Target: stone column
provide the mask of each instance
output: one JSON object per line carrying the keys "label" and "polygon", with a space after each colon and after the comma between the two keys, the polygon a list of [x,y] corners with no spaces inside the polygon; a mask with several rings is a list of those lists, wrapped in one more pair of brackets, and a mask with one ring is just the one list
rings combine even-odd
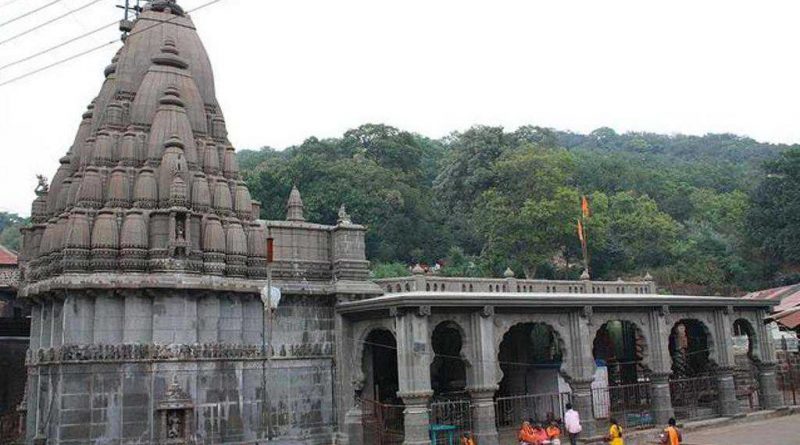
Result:
{"label": "stone column", "polygon": [[581,437],[586,438],[596,435],[597,430],[596,422],[593,414],[592,392],[592,386],[593,378],[583,379],[576,379],[572,378],[569,383],[572,391],[572,403],[573,407],[580,415],[582,430]]}
{"label": "stone column", "polygon": [[731,417],[739,414],[739,405],[736,396],[736,389],[733,374],[734,368],[729,366],[719,367],[716,373],[716,377],[720,415],[724,417]]}
{"label": "stone column", "polygon": [[584,438],[593,436],[597,430],[593,409],[592,389],[591,385],[594,379],[595,365],[592,350],[592,345],[596,328],[593,321],[593,310],[591,306],[586,306],[581,311],[570,314],[570,329],[566,356],[571,358],[568,365],[569,382],[572,392],[572,404],[575,410],[579,412],[582,428],[582,434]]}
{"label": "stone column", "polygon": [[[760,361],[757,365],[759,373],[759,401],[762,408],[773,409],[786,405],[777,387],[777,358],[774,340],[767,325],[762,322],[756,323],[757,339],[759,342]],[[757,311],[757,320],[764,320],[767,315],[766,310],[761,309]]]}
{"label": "stone column", "polygon": [[775,409],[785,405],[783,398],[778,390],[777,381],[777,370],[778,364],[775,362],[761,362],[757,364],[758,369],[759,391],[759,401],[762,408],[767,409]]}
{"label": "stone column", "polygon": [[648,318],[649,348],[649,360],[652,371],[650,375],[651,411],[656,425],[666,425],[669,418],[674,416],[674,410],[672,405],[669,381],[671,374],[671,358],[669,352],[669,341],[670,325],[672,321],[669,308],[665,306],[657,310],[651,311]]}
{"label": "stone column", "polygon": [[674,416],[674,410],[671,401],[671,395],[669,382],[670,372],[654,372],[649,375],[650,381],[650,389],[651,411],[656,425],[666,425],[669,419]]}
{"label": "stone column", "polygon": [[498,389],[497,362],[498,358],[496,348],[494,326],[494,308],[490,306],[485,306],[478,312],[472,314],[469,337],[473,352],[471,373],[468,377],[469,391],[473,405],[473,432],[477,442],[482,445],[498,445],[498,435],[495,417],[494,395]]}
{"label": "stone column", "polygon": [[398,395],[403,401],[405,405],[404,416],[404,445],[429,445],[429,413],[428,402],[433,393],[431,389],[430,378],[430,364],[433,352],[430,346],[430,338],[428,325],[431,308],[427,306],[421,306],[417,311],[398,313],[396,320],[397,345],[399,388]]}
{"label": "stone column", "polygon": [[735,362],[733,354],[732,323],[731,317],[733,313],[733,308],[730,305],[723,310],[715,310],[713,315],[714,329],[716,344],[715,350],[719,367],[716,372],[716,377],[718,393],[718,398],[720,410],[720,415],[725,417],[734,416],[739,413],[739,409],[738,402],[736,398],[736,389],[733,374],[735,367]]}
{"label": "stone column", "polygon": [[499,441],[496,423],[495,412],[494,395],[497,390],[497,386],[483,388],[473,387],[468,389],[471,396],[473,408],[473,434],[476,439],[476,442],[482,445],[498,445]]}

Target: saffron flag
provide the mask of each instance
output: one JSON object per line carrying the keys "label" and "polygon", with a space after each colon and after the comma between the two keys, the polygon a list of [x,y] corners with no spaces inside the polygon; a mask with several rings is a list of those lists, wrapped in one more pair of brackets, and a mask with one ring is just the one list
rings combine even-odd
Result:
{"label": "saffron flag", "polygon": [[588,203],[588,201],[585,195],[583,196],[582,197],[581,205],[582,213],[583,217],[586,218],[590,216],[590,211]]}
{"label": "saffron flag", "polygon": [[580,243],[584,243],[584,232],[582,223],[580,219],[578,219],[577,228],[579,240],[582,242]]}

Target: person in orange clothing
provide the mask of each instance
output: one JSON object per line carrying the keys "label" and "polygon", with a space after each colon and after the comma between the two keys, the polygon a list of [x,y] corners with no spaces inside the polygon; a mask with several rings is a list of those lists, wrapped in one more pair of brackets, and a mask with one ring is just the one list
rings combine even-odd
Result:
{"label": "person in orange clothing", "polygon": [[470,432],[465,432],[462,437],[461,440],[461,445],[476,445],[476,444]]}
{"label": "person in orange clothing", "polygon": [[538,445],[543,445],[541,444],[549,443],[548,436],[546,430],[538,423],[533,423],[533,431],[536,439],[535,443]]}
{"label": "person in orange clothing", "polygon": [[530,422],[524,420],[518,434],[519,445],[539,445],[539,439],[536,434]]}
{"label": "person in orange clothing", "polygon": [[549,425],[546,429],[547,436],[550,441],[552,445],[560,445],[560,437],[561,431],[556,421],[552,420]]}
{"label": "person in orange clothing", "polygon": [[680,431],[676,428],[676,422],[675,418],[670,418],[668,421],[668,426],[662,434],[662,439],[661,443],[665,445],[680,445],[682,438]]}

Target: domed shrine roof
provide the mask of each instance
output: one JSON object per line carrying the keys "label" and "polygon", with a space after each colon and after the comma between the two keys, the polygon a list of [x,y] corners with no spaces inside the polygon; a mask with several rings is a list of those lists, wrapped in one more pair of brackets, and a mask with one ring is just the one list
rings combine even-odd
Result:
{"label": "domed shrine roof", "polygon": [[32,226],[24,230],[24,247],[21,253],[25,283],[31,284],[70,274],[156,274],[165,272],[258,279],[265,275],[266,247],[264,228],[255,221],[251,196],[240,176],[235,152],[228,139],[224,117],[215,98],[213,74],[209,60],[191,19],[174,1],[152,1],[142,11],[120,49],[105,70],[105,81],[82,117],[76,137],[49,185],[41,184],[32,207]]}

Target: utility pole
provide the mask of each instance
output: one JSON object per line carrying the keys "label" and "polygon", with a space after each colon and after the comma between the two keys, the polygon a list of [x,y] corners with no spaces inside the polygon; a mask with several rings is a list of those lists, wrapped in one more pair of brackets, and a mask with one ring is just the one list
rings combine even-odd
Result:
{"label": "utility pole", "polygon": [[[131,19],[138,17],[138,15],[142,10],[140,4],[140,0],[125,0],[125,5],[116,5],[116,7],[124,10],[124,16],[119,25],[119,30],[123,32],[121,38],[124,42],[133,27],[133,20]],[[131,3],[135,1],[135,5]]]}
{"label": "utility pole", "polygon": [[272,440],[271,417],[271,402],[268,389],[268,378],[267,380],[268,369],[271,375],[271,359],[273,348],[272,342],[273,322],[273,296],[271,278],[271,266],[274,259],[274,248],[273,244],[274,240],[269,233],[269,227],[267,227],[267,295],[264,302],[264,309],[262,313],[262,355],[264,359],[262,363],[262,379],[263,397],[262,416],[265,416],[266,430],[266,436],[268,441]]}

